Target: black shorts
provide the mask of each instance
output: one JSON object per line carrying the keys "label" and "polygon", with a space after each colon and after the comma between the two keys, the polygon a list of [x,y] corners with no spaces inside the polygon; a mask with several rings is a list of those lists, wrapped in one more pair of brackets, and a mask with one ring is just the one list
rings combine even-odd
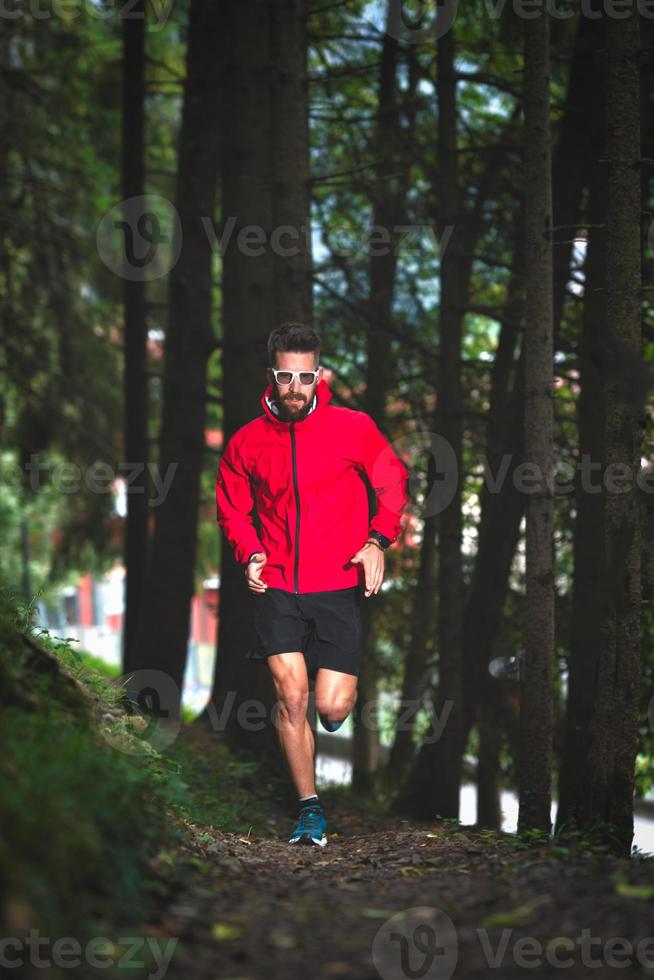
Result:
{"label": "black shorts", "polygon": [[296,651],[304,653],[308,676],[314,678],[318,668],[323,667],[357,676],[359,672],[360,646],[362,632],[360,612],[362,585],[343,589],[297,594],[269,586],[263,593],[251,593],[254,606],[254,624],[259,643],[247,653],[249,659],[265,662],[269,655]]}

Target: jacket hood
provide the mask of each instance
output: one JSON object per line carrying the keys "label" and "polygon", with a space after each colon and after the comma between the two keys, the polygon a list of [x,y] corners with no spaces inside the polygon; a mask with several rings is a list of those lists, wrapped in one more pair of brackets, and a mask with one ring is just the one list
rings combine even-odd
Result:
{"label": "jacket hood", "polygon": [[[321,379],[315,389],[316,407],[307,415],[296,423],[303,426],[310,425],[317,415],[319,415],[332,398],[332,392],[324,379]],[[271,381],[261,398],[261,403],[265,416],[269,421],[278,426],[289,426],[289,421],[278,418],[271,409],[268,403],[267,399],[274,399],[274,385]]]}

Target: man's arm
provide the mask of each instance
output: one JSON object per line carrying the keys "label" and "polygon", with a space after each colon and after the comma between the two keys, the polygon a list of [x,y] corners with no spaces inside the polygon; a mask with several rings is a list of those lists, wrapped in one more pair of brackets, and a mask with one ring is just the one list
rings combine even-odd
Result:
{"label": "man's arm", "polygon": [[218,468],[216,487],[217,521],[234,552],[237,562],[245,564],[254,552],[265,554],[258,536],[252,517],[254,502],[251,491],[250,478],[245,468],[237,440],[233,437],[224,449]]}
{"label": "man's arm", "polygon": [[381,432],[374,421],[369,415],[362,413],[364,418],[363,429],[361,464],[374,491],[377,504],[377,512],[371,520],[369,530],[378,532],[390,545],[398,536],[401,529],[400,518],[408,500],[407,483],[409,475],[407,468],[394,451],[390,443]]}

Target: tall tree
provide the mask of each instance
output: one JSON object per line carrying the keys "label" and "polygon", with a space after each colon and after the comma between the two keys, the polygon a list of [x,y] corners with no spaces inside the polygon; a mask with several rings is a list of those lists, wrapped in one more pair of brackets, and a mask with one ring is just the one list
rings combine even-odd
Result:
{"label": "tall tree", "polygon": [[[432,424],[434,430],[447,439],[456,461],[454,492],[443,512],[425,515],[418,573],[419,584],[413,599],[412,636],[406,660],[401,702],[405,716],[402,727],[396,733],[388,767],[396,789],[407,779],[396,800],[397,809],[421,818],[432,813],[457,814],[463,749],[463,684],[462,641],[464,586],[461,553],[461,538],[463,402],[461,377],[462,363],[461,355],[463,318],[470,305],[471,278],[476,246],[485,228],[483,212],[496,186],[501,150],[486,154],[473,207],[464,208],[458,160],[456,83],[460,74],[454,71],[454,41],[451,30],[438,44],[438,171],[435,219],[442,244],[440,276],[440,343],[438,375],[438,398]],[[406,771],[414,756],[412,727],[410,722],[411,706],[425,695],[425,681],[432,666],[428,664],[427,640],[434,618],[433,590],[437,581],[439,596],[437,619],[439,670],[438,698],[432,713],[428,735],[408,776]],[[431,458],[428,463],[427,480],[430,496],[437,480],[444,476],[436,470],[443,461]],[[452,560],[452,582],[442,569]],[[447,719],[441,735],[435,737],[442,720]],[[438,556],[435,549],[438,528]]]}
{"label": "tall tree", "polygon": [[526,601],[525,672],[522,694],[520,721],[521,737],[519,767],[520,808],[518,825],[520,830],[530,828],[550,829],[552,742],[552,713],[554,641],[554,562],[553,539],[553,361],[552,226],[549,73],[549,16],[543,10],[538,17],[525,20],[523,97],[525,142],[525,265],[526,287],[525,322],[525,463],[530,465],[530,486],[526,515]]}
{"label": "tall tree", "polygon": [[[262,412],[260,400],[265,388],[266,342],[270,330],[283,320],[311,321],[311,289],[309,241],[309,172],[307,122],[306,17],[304,0],[269,0],[251,6],[234,0],[221,4],[222,39],[221,54],[221,123],[224,138],[222,160],[222,227],[234,216],[231,234],[224,253],[222,278],[223,380],[223,434],[225,443],[240,427]],[[266,663],[253,663],[245,654],[256,642],[252,621],[252,604],[241,565],[237,564],[230,548],[223,544],[221,556],[219,625],[216,664],[211,701],[206,712],[223,719],[226,739],[233,747],[252,751],[278,768],[283,766],[276,735],[269,725],[276,698]],[[265,241],[252,256],[238,239],[247,225],[263,228]],[[243,703],[253,699],[264,708],[265,724],[243,724]]]}
{"label": "tall tree", "polygon": [[[373,203],[373,230],[383,241],[382,246],[371,244],[368,268],[368,298],[365,306],[367,345],[367,371],[364,409],[383,428],[386,415],[386,402],[392,378],[392,341],[391,329],[398,258],[398,228],[406,223],[406,199],[411,161],[407,148],[413,137],[415,113],[409,110],[406,130],[402,129],[402,99],[398,86],[400,45],[389,28],[394,0],[388,0],[387,29],[383,37],[379,75],[376,118],[372,144],[374,164]],[[378,604],[365,602],[362,609],[363,641],[354,725],[352,785],[361,792],[371,789],[379,763],[378,725],[363,722],[361,713],[363,706],[376,701],[378,696],[376,627]],[[415,93],[416,74],[415,52],[410,52],[407,90],[403,100],[409,104]]]}
{"label": "tall tree", "polygon": [[[495,695],[498,682],[488,675],[488,666],[499,631],[511,564],[519,536],[526,496],[516,488],[515,469],[522,464],[524,439],[523,346],[511,405],[507,402],[516,342],[509,334],[510,325],[523,321],[524,285],[524,230],[522,226],[513,246],[513,271],[493,375],[487,437],[487,456],[490,473],[502,473],[503,458],[509,462],[500,490],[489,495],[487,483],[483,483],[477,554],[464,617],[464,745],[475,717],[479,719],[478,820],[486,826],[499,826],[499,785],[498,781],[499,745],[495,730],[500,723]],[[595,70],[596,50],[602,46],[597,20],[580,16],[578,24],[552,168],[554,229],[553,242],[554,338],[560,337],[569,282],[573,239],[580,222],[582,195],[598,155],[587,133],[593,130],[593,117],[597,91]],[[492,743],[487,752],[483,744],[484,732]],[[520,210],[517,221],[524,225],[524,214]]]}
{"label": "tall tree", "polygon": [[576,231],[579,223],[582,195],[596,162],[592,140],[586,138],[592,126],[598,93],[597,50],[602,45],[603,19],[599,14],[603,0],[589,0],[589,8],[596,16],[579,15],[574,45],[570,53],[571,61],[566,93],[552,165],[553,243],[553,310],[555,347],[561,326],[570,276],[570,267]]}
{"label": "tall tree", "polygon": [[[602,598],[601,587],[605,578],[603,530],[604,524],[604,495],[597,485],[596,493],[579,473],[575,491],[574,570],[565,731],[559,778],[559,799],[556,821],[556,831],[587,826],[591,796],[591,773],[589,767],[590,732],[595,708],[595,679],[601,651]],[[588,230],[584,274],[583,310],[578,358],[580,392],[577,402],[578,459],[584,464],[586,460],[602,471],[606,463],[605,442],[605,402],[604,379],[607,367],[606,308],[606,218],[607,176],[605,141],[605,73],[598,53],[595,76],[597,81],[595,105],[589,142],[592,148],[586,226]],[[605,43],[599,43],[598,52],[604,51]],[[600,24],[603,31],[606,20],[602,17]]]}
{"label": "tall tree", "polygon": [[444,816],[458,818],[463,746],[461,740],[462,678],[462,620],[464,596],[462,557],[462,466],[463,398],[461,373],[462,337],[467,285],[465,254],[466,244],[461,218],[457,137],[457,102],[455,64],[455,33],[453,27],[438,38],[437,63],[438,125],[437,139],[439,195],[442,223],[440,230],[442,241],[447,228],[453,231],[441,257],[440,279],[438,395],[434,422],[435,430],[448,442],[456,468],[451,498],[439,515],[438,609],[437,634],[439,674],[436,713],[439,718],[447,718],[440,737],[432,746],[430,761],[433,766],[431,781],[431,809]]}
{"label": "tall tree", "polygon": [[[508,285],[500,336],[492,370],[486,438],[486,460],[487,476],[482,485],[477,553],[464,614],[464,687],[463,738],[467,739],[470,728],[471,702],[479,705],[479,750],[477,766],[477,821],[480,826],[500,827],[500,796],[499,775],[502,732],[501,699],[496,680],[489,675],[488,666],[501,624],[501,616],[509,586],[509,576],[524,511],[524,499],[515,484],[515,471],[522,461],[524,441],[524,344],[520,344],[522,316],[524,307],[524,211],[521,206],[516,211],[512,272]],[[496,479],[500,485],[491,489],[491,481]],[[519,346],[521,350],[516,364],[516,351]]]}
{"label": "tall tree", "polygon": [[[218,152],[217,102],[219,93],[216,51],[219,40],[219,9],[209,0],[192,0],[189,13],[186,79],[184,93],[177,172],[176,202],[182,238],[180,256],[170,274],[170,311],[165,343],[163,402],[158,463],[163,474],[174,472],[166,497],[157,509],[137,644],[133,659],[134,668],[156,668],[167,673],[181,693],[187,654],[191,600],[194,590],[200,477],[205,451],[206,385],[207,358],[217,345],[212,326],[212,248],[205,222],[214,215]],[[171,704],[167,709],[174,713],[180,706]]]}
{"label": "tall tree", "polygon": [[604,580],[602,584],[601,650],[595,682],[595,712],[590,728],[589,764],[590,774],[590,799],[586,819],[600,824],[607,841],[619,854],[629,856],[633,834],[634,771],[638,740],[638,708],[640,679],[641,527],[637,479],[640,466],[643,408],[641,318],[639,53],[640,17],[632,11],[626,19],[607,18],[607,82],[606,147],[608,164],[606,265],[607,369],[604,382],[606,455],[604,525]]}
{"label": "tall tree", "polygon": [[[123,19],[122,164],[122,191],[126,209],[125,222],[128,226],[135,210],[131,199],[141,196],[144,190],[144,132],[145,0],[136,0],[131,15]],[[148,404],[147,341],[145,280],[126,277],[124,281],[124,452],[126,462],[145,464],[148,457]],[[148,505],[145,475],[147,471],[143,464],[129,485],[124,543],[124,560],[126,580],[123,628],[123,664],[126,671],[131,669],[137,636],[138,620],[145,577],[148,539]]]}

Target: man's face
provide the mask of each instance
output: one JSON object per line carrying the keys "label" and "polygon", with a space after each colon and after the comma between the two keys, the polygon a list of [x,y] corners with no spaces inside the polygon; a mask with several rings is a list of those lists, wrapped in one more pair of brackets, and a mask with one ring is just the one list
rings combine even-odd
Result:
{"label": "man's face", "polygon": [[[268,381],[272,383],[274,392],[280,406],[280,417],[293,421],[301,419],[307,414],[313,400],[316,388],[322,376],[321,368],[314,383],[307,386],[301,385],[298,376],[294,377],[289,385],[281,385],[276,383],[272,370],[267,368]],[[316,369],[316,355],[312,352],[278,352],[276,354],[276,362],[275,366],[277,370],[300,371],[312,371]]]}

